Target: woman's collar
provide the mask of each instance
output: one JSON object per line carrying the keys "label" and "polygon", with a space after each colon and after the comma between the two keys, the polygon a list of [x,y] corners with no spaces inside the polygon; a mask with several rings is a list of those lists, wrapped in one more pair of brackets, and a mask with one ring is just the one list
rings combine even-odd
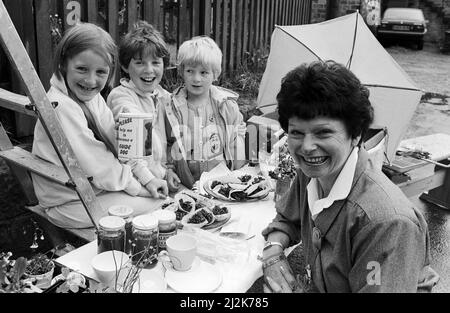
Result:
{"label": "woman's collar", "polygon": [[317,216],[320,212],[326,208],[328,208],[336,201],[344,199],[349,195],[357,172],[359,157],[359,148],[355,147],[350,154],[334,183],[327,197],[319,199],[318,194],[318,182],[316,178],[312,178],[307,186],[308,194],[308,200],[311,213],[313,217]]}

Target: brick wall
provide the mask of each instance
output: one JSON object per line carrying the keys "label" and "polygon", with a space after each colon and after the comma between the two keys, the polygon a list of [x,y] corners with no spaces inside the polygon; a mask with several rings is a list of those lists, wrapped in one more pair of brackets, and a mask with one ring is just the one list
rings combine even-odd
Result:
{"label": "brick wall", "polygon": [[[316,23],[324,21],[327,19],[327,11],[330,4],[330,0],[312,0],[311,17],[311,23]],[[331,18],[345,15],[353,12],[356,10],[360,10],[361,0],[337,0],[337,8],[336,12],[333,12]]]}
{"label": "brick wall", "polygon": [[447,26],[447,30],[450,30],[450,0],[444,0],[443,3],[443,21],[446,25]]}
{"label": "brick wall", "polygon": [[311,13],[311,23],[316,23],[321,22],[326,20],[327,15],[327,11],[328,1],[326,0],[312,0]]}
{"label": "brick wall", "polygon": [[341,16],[352,13],[356,10],[360,10],[361,2],[361,0],[341,0],[339,6],[339,16]]}

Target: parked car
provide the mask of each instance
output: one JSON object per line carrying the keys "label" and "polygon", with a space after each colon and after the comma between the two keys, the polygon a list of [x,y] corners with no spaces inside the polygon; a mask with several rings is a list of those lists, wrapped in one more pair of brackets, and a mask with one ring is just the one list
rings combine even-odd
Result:
{"label": "parked car", "polygon": [[423,49],[423,38],[427,31],[427,26],[428,20],[425,20],[423,12],[421,9],[413,8],[388,8],[384,13],[380,24],[377,30],[377,38],[382,43],[393,40],[398,41],[412,41],[417,44],[418,51],[419,50]]}

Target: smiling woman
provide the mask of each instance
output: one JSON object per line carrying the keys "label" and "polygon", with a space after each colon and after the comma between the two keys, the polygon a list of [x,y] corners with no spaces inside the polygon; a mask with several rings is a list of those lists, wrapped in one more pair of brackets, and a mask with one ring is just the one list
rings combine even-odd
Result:
{"label": "smiling woman", "polygon": [[[344,66],[333,61],[320,61],[300,66],[289,72],[283,80],[277,98],[280,125],[288,134],[288,148],[299,168],[297,175],[288,192],[277,204],[277,215],[263,232],[267,242],[263,251],[263,270],[266,283],[265,290],[275,292],[287,292],[309,290],[324,292],[403,292],[430,291],[440,278],[429,266],[429,241],[427,225],[422,215],[403,194],[380,170],[376,168],[360,143],[373,118],[373,109],[369,100],[369,92],[360,82],[357,77]],[[295,278],[283,250],[301,240],[303,243],[308,277],[303,284]]]}

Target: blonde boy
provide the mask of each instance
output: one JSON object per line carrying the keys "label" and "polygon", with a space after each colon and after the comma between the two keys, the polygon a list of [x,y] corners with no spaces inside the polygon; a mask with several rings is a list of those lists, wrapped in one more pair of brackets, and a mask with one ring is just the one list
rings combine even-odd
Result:
{"label": "blonde boy", "polygon": [[166,120],[165,124],[168,146],[167,161],[174,166],[176,172],[183,184],[189,188],[200,178],[201,173],[210,170],[223,161],[232,170],[241,167],[245,162],[245,124],[236,102],[238,94],[230,90],[213,85],[220,75],[222,66],[222,52],[215,42],[207,36],[197,36],[183,43],[179,48],[177,62],[179,75],[183,77],[184,85],[175,90],[171,97],[171,101],[164,106]]}

